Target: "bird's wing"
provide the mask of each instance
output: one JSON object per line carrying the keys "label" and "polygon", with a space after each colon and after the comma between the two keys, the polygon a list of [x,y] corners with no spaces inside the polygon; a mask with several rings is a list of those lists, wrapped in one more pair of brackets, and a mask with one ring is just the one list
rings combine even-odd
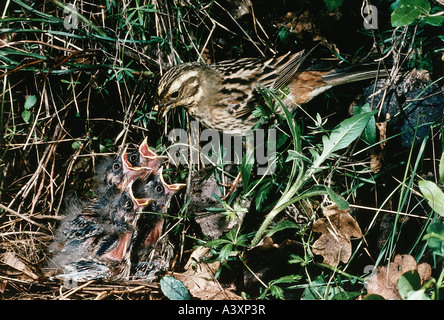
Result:
{"label": "bird's wing", "polygon": [[79,261],[73,262],[67,265],[63,268],[64,273],[56,276],[56,278],[67,281],[80,282],[85,282],[96,279],[101,279],[109,277],[111,273],[110,269],[105,265],[99,262],[92,260],[83,260]]}

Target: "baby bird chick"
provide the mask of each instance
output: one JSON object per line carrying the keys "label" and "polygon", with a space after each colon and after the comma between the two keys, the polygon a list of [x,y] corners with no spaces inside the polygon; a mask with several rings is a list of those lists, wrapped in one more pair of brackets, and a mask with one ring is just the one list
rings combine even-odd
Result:
{"label": "baby bird chick", "polygon": [[151,202],[147,200],[138,200],[134,198],[131,189],[132,181],[122,194],[116,194],[107,198],[103,197],[86,208],[82,204],[75,200],[70,203],[68,214],[59,231],[51,248],[55,254],[51,261],[53,265],[63,270],[64,274],[58,274],[56,278],[78,282],[102,278],[110,278],[120,274],[123,269],[127,269],[123,260],[127,253],[134,232],[138,214]]}
{"label": "baby bird chick", "polygon": [[140,145],[138,149],[131,153],[129,159],[131,164],[136,167],[145,167],[151,169],[151,174],[156,174],[159,169],[161,164],[163,160],[167,158],[166,156],[159,156],[149,148],[148,142],[148,138],[146,137]]}
{"label": "baby bird chick", "polygon": [[165,220],[164,216],[169,208],[172,197],[181,189],[187,185],[183,184],[168,184],[164,181],[162,167],[159,170],[149,182],[142,180],[136,181],[134,185],[134,192],[137,198],[151,200],[150,204],[146,209],[147,212],[140,216],[134,236],[134,248],[131,253],[132,269],[132,275],[137,278],[143,278],[147,280],[153,280],[159,272],[167,271],[172,256],[172,245],[170,244],[166,235],[162,236],[163,228]]}

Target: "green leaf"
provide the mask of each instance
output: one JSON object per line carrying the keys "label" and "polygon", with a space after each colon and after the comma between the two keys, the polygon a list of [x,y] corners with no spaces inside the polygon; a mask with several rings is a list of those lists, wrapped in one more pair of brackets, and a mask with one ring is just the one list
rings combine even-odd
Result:
{"label": "green leaf", "polygon": [[31,117],[31,112],[27,110],[24,110],[21,114],[22,119],[27,123],[29,123],[29,121]]}
{"label": "green leaf", "polygon": [[439,167],[439,182],[442,184],[444,184],[444,152],[443,152],[440,160]]}
{"label": "green leaf", "polygon": [[160,281],[160,287],[163,293],[168,299],[173,300],[190,300],[190,295],[187,289],[183,283],[179,280],[173,277],[169,276],[164,276]]}
{"label": "green leaf", "polygon": [[77,150],[81,147],[82,143],[81,141],[74,141],[71,146],[73,150]]}
{"label": "green leaf", "polygon": [[220,262],[224,262],[228,260],[233,250],[233,244],[231,243],[227,243],[229,244],[224,245],[221,249],[219,253],[219,259],[222,261]]}
{"label": "green leaf", "polygon": [[24,106],[25,110],[29,110],[30,109],[36,104],[37,100],[36,96],[34,95],[30,95],[26,100]]}
{"label": "green leaf", "polygon": [[246,153],[242,159],[242,163],[240,167],[242,182],[245,189],[246,190],[250,189],[249,188],[249,184],[251,172],[254,165],[254,158],[253,160],[254,154],[254,149],[251,149],[247,154]]}
{"label": "green leaf", "polygon": [[331,188],[327,187],[326,188],[327,192],[331,200],[337,205],[339,210],[347,210],[349,207],[349,203],[344,199],[334,192]]}
{"label": "green leaf", "polygon": [[342,5],[344,0],[324,0],[324,2],[328,10],[328,11],[332,11],[332,10],[336,9]]}
{"label": "green leaf", "polygon": [[292,161],[298,159],[296,160],[301,160],[306,162],[310,162],[310,159],[303,155],[298,152],[295,151],[290,149],[289,151],[288,149],[288,155],[285,161],[286,162]]}
{"label": "green leaf", "polygon": [[284,293],[283,289],[278,286],[274,285],[271,285],[270,288],[271,295],[277,299],[284,299]]}
{"label": "green leaf", "polygon": [[423,240],[426,240],[428,246],[433,253],[440,256],[444,257],[444,222],[440,221],[431,224],[427,229],[427,233],[423,238]]}
{"label": "green leaf", "polygon": [[439,214],[439,215],[444,216],[444,194],[442,190],[434,183],[430,181],[422,180],[418,182],[418,184],[421,192],[426,199],[427,199],[430,206],[433,210]]}
{"label": "green leaf", "polygon": [[37,100],[36,96],[35,95],[31,95],[27,97],[27,98],[24,105],[24,109],[25,109],[21,114],[22,119],[27,123],[30,121],[32,114],[29,110],[36,104]]}
{"label": "green leaf", "polygon": [[290,228],[296,229],[300,229],[300,225],[292,221],[288,220],[283,220],[280,222],[275,226],[266,234],[270,237],[277,232],[287,229],[292,229]]}
{"label": "green leaf", "polygon": [[411,24],[421,16],[421,13],[427,13],[430,11],[431,5],[429,1],[425,0],[398,0],[399,6],[391,13],[391,23],[393,27],[401,27],[406,26]]}
{"label": "green leaf", "polygon": [[[371,117],[363,132],[362,137],[363,141],[369,145],[373,145],[376,141],[376,137],[377,131],[376,126],[376,122],[374,117]],[[353,112],[355,115],[364,113],[369,112],[371,111],[370,107],[371,106],[367,103],[362,106],[363,107],[357,106],[354,107]]]}
{"label": "green leaf", "polygon": [[423,22],[432,26],[442,26],[444,23],[444,16],[427,16],[423,18],[422,19]]}
{"label": "green leaf", "polygon": [[425,294],[424,290],[421,289],[421,280],[419,275],[416,270],[406,271],[397,281],[398,291],[400,295],[403,300],[428,300],[428,298]]}
{"label": "green leaf", "polygon": [[[325,279],[323,275],[317,277],[311,282],[310,282],[309,286],[305,288],[301,298],[303,300],[314,300],[329,299],[333,297],[334,295],[338,293],[337,289],[329,285]],[[328,291],[326,291],[328,287]]]}
{"label": "green leaf", "polygon": [[404,273],[397,281],[398,291],[403,299],[407,297],[408,292],[411,291],[420,289],[421,285],[421,280],[417,271],[416,270],[412,270]]}
{"label": "green leaf", "polygon": [[305,261],[305,259],[304,259],[298,255],[292,254],[290,256],[290,260],[287,262],[290,264],[300,264],[302,265]]}
{"label": "green leaf", "polygon": [[412,24],[415,20],[419,18],[422,11],[418,8],[407,6],[401,6],[393,11],[391,15],[391,23],[393,27],[401,27],[406,26]]}
{"label": "green leaf", "polygon": [[409,6],[416,7],[424,11],[425,12],[429,12],[431,8],[431,5],[429,0],[401,0],[399,1],[402,7],[403,6]]}
{"label": "green leaf", "polygon": [[271,182],[263,185],[262,185],[254,199],[255,203],[256,209],[259,210],[261,209],[263,204],[267,198],[273,186]]}
{"label": "green leaf", "polygon": [[431,300],[429,296],[425,293],[425,289],[419,289],[421,290],[412,291],[408,292],[407,296],[405,300]]}
{"label": "green leaf", "polygon": [[362,299],[365,300],[385,300],[382,296],[375,294],[371,294],[366,296]]}
{"label": "green leaf", "polygon": [[353,300],[360,296],[362,294],[359,292],[341,292],[333,296],[332,300]]}
{"label": "green leaf", "polygon": [[359,137],[367,125],[371,117],[372,117],[376,114],[377,110],[375,111],[359,114],[345,120],[338,125],[331,133],[329,137],[325,136],[322,137],[323,145],[323,151],[320,157],[322,159],[326,158],[333,153],[346,147],[350,145],[353,141]]}

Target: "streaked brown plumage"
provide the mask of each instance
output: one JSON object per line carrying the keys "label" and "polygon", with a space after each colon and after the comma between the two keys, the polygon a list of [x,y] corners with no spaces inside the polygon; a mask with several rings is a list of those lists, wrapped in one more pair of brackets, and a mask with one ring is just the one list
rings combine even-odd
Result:
{"label": "streaked brown plumage", "polygon": [[376,69],[353,71],[348,69],[323,71],[311,70],[303,71],[299,69],[306,56],[302,51],[292,55],[286,54],[282,56],[270,58],[248,58],[224,61],[216,64],[207,65],[194,62],[181,64],[168,70],[160,79],[158,88],[159,104],[159,114],[163,115],[170,110],[177,107],[183,107],[187,109],[188,113],[207,127],[226,133],[235,134],[244,134],[254,126],[258,121],[253,112],[262,98],[258,88],[263,87],[270,89],[289,88],[289,94],[283,101],[284,105],[291,110],[298,105],[306,103],[316,96],[337,85],[374,78],[378,73]]}

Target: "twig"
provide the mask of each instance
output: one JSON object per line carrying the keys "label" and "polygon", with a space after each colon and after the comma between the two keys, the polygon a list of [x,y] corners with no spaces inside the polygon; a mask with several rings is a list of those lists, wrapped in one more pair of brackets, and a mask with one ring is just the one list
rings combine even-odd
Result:
{"label": "twig", "polygon": [[144,285],[140,285],[140,286],[130,289],[122,290],[118,290],[104,291],[98,294],[94,299],[95,300],[100,300],[104,299],[109,296],[115,294],[119,294],[130,293],[146,288]]}
{"label": "twig", "polygon": [[66,299],[67,298],[78,291],[88,286],[94,282],[96,280],[92,280],[84,284],[73,289],[71,290],[73,291],[67,292],[69,293],[65,295],[64,296],[62,292],[61,295],[62,296],[58,297],[58,300]]}
{"label": "twig", "polygon": [[4,204],[0,204],[0,209],[4,210],[26,221],[34,225],[44,229],[48,231],[50,231],[50,229],[43,225],[32,220],[26,216],[15,211],[8,207],[3,205]]}

